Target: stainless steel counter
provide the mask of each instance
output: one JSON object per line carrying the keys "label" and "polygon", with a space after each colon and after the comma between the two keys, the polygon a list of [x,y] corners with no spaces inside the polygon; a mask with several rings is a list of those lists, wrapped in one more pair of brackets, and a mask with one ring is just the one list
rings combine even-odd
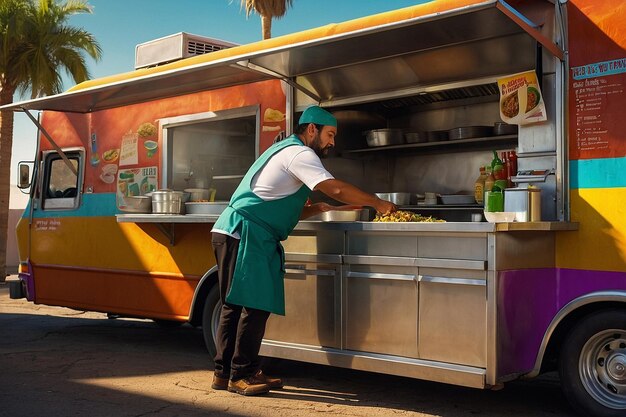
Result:
{"label": "stainless steel counter", "polygon": [[[408,223],[358,222],[333,222],[311,221],[304,220],[299,222],[295,229],[297,231],[315,231],[319,230],[336,231],[340,230],[351,231],[377,231],[394,232],[398,231],[419,232],[464,232],[481,233],[527,231],[570,231],[578,229],[578,223],[560,222],[491,223],[485,222],[439,222],[435,223],[425,222]],[[214,223],[217,219],[218,215],[178,215],[156,214],[120,214],[116,216],[118,223]]]}

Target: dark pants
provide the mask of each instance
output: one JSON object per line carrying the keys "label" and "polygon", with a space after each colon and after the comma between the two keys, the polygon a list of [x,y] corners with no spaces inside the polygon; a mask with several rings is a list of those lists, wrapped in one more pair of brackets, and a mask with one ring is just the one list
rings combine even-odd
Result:
{"label": "dark pants", "polygon": [[254,375],[260,367],[259,352],[261,343],[265,330],[266,322],[269,317],[270,313],[266,311],[226,303],[226,296],[230,288],[236,263],[239,240],[223,234],[212,233],[212,242],[215,253],[218,269],[218,277],[222,306],[216,340],[217,353],[214,359],[216,376],[223,378],[229,378],[235,381]]}

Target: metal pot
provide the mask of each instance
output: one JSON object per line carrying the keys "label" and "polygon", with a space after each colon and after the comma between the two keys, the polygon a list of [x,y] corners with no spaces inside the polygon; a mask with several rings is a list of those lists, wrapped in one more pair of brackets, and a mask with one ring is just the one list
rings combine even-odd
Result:
{"label": "metal pot", "polygon": [[183,202],[185,193],[179,191],[165,190],[150,192],[152,199],[152,212],[159,214],[182,214],[184,207]]}
{"label": "metal pot", "polygon": [[404,135],[402,129],[377,129],[375,130],[371,130],[366,132],[366,139],[368,147],[376,147],[392,145],[398,145],[404,143]]}

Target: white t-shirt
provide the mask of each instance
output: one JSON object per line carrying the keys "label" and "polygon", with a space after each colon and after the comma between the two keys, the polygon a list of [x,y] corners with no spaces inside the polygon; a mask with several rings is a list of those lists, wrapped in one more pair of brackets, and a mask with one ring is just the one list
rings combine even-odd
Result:
{"label": "white t-shirt", "polygon": [[[273,155],[266,164],[255,176],[252,181],[251,188],[254,193],[265,201],[276,200],[296,193],[303,184],[313,190],[317,184],[325,180],[334,178],[323,166],[320,159],[311,148],[303,145],[293,145],[285,148]],[[212,232],[226,234],[238,239],[240,238],[239,233],[231,234],[219,229],[213,229]]]}
{"label": "white t-shirt", "polygon": [[293,145],[283,149],[271,157],[263,168],[253,178],[251,186],[252,191],[263,200],[268,201],[282,198],[296,193],[303,184],[312,190],[316,185],[325,180],[335,178],[323,166],[319,158],[312,149],[306,146]]}

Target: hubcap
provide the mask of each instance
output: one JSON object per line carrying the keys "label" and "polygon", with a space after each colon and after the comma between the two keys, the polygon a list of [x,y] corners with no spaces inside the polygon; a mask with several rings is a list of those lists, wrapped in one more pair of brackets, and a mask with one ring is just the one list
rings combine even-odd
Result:
{"label": "hubcap", "polygon": [[607,373],[609,377],[613,379],[622,383],[626,382],[626,354],[623,352],[619,352],[609,356],[607,359]]}
{"label": "hubcap", "polygon": [[580,361],[579,365],[581,381],[587,392],[597,401],[608,408],[617,409],[626,409],[626,331],[615,329],[610,329],[599,333],[590,338],[581,351]]}

